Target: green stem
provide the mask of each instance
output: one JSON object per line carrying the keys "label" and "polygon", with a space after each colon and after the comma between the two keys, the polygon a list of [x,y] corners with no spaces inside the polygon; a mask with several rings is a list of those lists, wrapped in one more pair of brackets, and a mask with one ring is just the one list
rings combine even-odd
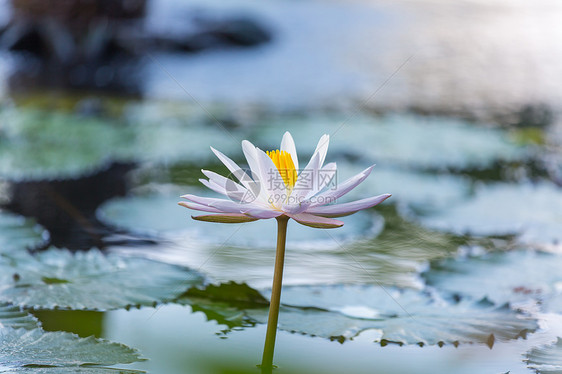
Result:
{"label": "green stem", "polygon": [[273,359],[279,312],[282,283],[286,238],[287,226],[289,217],[283,215],[277,218],[278,226],[277,245],[274,272],[272,289],[267,329],[261,368],[262,374],[267,374],[272,372],[273,366]]}

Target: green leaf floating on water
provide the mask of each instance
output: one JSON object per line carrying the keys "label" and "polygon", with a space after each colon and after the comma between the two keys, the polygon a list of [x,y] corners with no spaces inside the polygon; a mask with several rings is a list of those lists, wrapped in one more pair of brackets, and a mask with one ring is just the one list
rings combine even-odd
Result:
{"label": "green leaf floating on water", "polygon": [[73,177],[97,170],[113,158],[116,151],[122,149],[124,144],[129,144],[132,138],[132,132],[125,127],[106,121],[61,113],[11,108],[2,110],[0,114],[0,120],[3,126],[0,138],[0,176],[14,180],[28,180],[66,178]]}
{"label": "green leaf floating on water", "polygon": [[39,321],[33,316],[17,307],[9,304],[4,304],[0,303],[0,335],[3,328],[12,328],[17,329],[21,328],[26,329],[31,329],[38,328],[40,325]]}
{"label": "green leaf floating on water", "polygon": [[117,256],[113,254],[105,255],[95,249],[85,252],[72,253],[66,250],[53,248],[35,255],[0,256],[0,301],[30,308],[45,309],[58,308],[88,310],[107,310],[131,306],[151,305],[172,300],[191,286],[202,283],[203,279],[199,274],[187,268],[139,258]]}
{"label": "green leaf floating on water", "polygon": [[[76,335],[65,332],[46,332],[40,329],[31,330],[6,328],[0,330],[0,373],[18,372],[41,373],[77,372],[94,373],[113,373],[115,369],[100,367],[118,364],[127,364],[142,360],[137,351],[123,345],[91,337],[85,338],[80,338]],[[133,373],[138,371],[118,370],[123,373]]]}
{"label": "green leaf floating on water", "polygon": [[[410,290],[385,289],[375,286],[290,286],[283,289],[279,329],[342,341],[367,333],[375,342],[405,344],[440,344],[481,343],[493,345],[496,340],[517,339],[536,329],[537,325],[535,321],[511,309],[508,305],[498,306],[485,300],[452,302],[439,299],[426,293]],[[248,290],[246,285],[227,284],[202,291],[198,290],[195,298],[189,290],[179,302],[193,306],[194,311],[203,311],[209,319],[213,319],[230,327],[241,326],[250,326],[257,323],[266,323],[268,311],[263,299]]]}
{"label": "green leaf floating on water", "polygon": [[302,117],[282,118],[264,123],[256,129],[255,142],[276,149],[278,144],[271,143],[272,139],[278,139],[284,131],[290,131],[294,137],[300,152],[312,154],[316,144],[306,144],[305,139],[317,138],[324,133],[335,134],[330,144],[331,152],[349,155],[375,161],[382,165],[397,164],[428,168],[470,168],[489,167],[494,161],[503,160],[508,161],[525,159],[528,155],[527,150],[511,140],[506,131],[486,126],[482,126],[452,118],[419,116],[413,115],[390,115],[378,117],[356,116],[348,118],[331,115],[311,115]]}
{"label": "green leaf floating on water", "polygon": [[543,346],[534,348],[526,354],[526,358],[529,368],[535,369],[538,374],[562,374],[562,338],[558,338],[556,342],[550,345]]}
{"label": "green leaf floating on water", "polygon": [[13,214],[0,210],[0,254],[7,253],[12,253],[15,251],[24,251],[27,249],[32,249],[44,244],[48,237],[47,231],[34,222],[34,220]]}
{"label": "green leaf floating on water", "polygon": [[430,270],[423,274],[428,284],[444,291],[474,298],[480,298],[485,297],[496,303],[522,303],[540,301],[542,307],[545,311],[562,312],[562,274],[560,270],[562,266],[562,256],[549,253],[519,250],[519,251],[490,253],[479,257],[448,259],[433,265]]}
{"label": "green leaf floating on water", "polygon": [[562,245],[562,191],[559,187],[549,182],[542,182],[533,185],[529,184],[518,184],[497,183],[477,186],[475,195],[472,199],[468,199],[436,214],[425,217],[420,217],[421,224],[434,229],[444,230],[460,234],[469,233],[475,235],[496,235],[517,234],[521,242],[528,244],[537,245],[549,249],[553,248],[560,249]]}

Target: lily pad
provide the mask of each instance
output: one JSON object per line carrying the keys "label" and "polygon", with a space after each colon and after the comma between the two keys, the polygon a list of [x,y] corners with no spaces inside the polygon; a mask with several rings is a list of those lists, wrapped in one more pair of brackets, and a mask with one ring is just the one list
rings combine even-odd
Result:
{"label": "lily pad", "polygon": [[77,372],[81,371],[93,373],[110,373],[112,369],[101,367],[119,364],[126,364],[136,362],[141,360],[137,351],[123,345],[91,337],[87,338],[80,338],[74,334],[63,332],[45,332],[40,329],[29,330],[8,328],[1,330],[0,335],[0,372],[20,371],[35,373],[58,373],[58,368],[73,369]]}
{"label": "lily pad", "polygon": [[5,256],[0,261],[0,300],[28,308],[45,309],[57,308],[86,310],[107,310],[130,306],[151,305],[172,300],[191,286],[202,283],[203,279],[198,273],[186,268],[152,261],[146,259],[121,257],[114,254],[106,255],[95,249],[85,252],[72,253],[66,250],[53,248],[35,255],[13,257]]}
{"label": "lily pad", "polygon": [[[525,337],[527,333],[537,328],[537,322],[515,311],[507,305],[497,306],[484,299],[477,302],[465,300],[461,301],[446,301],[429,294],[412,290],[403,290],[364,285],[335,286],[290,286],[283,289],[279,325],[280,329],[342,341],[353,338],[368,331],[375,341],[384,345],[388,343],[430,345],[438,344],[483,343],[493,345],[496,340],[500,341]],[[195,310],[203,311],[209,319],[214,319],[229,326],[247,326],[253,323],[266,323],[268,312],[261,299],[251,298],[242,304],[237,298],[222,297],[217,301],[214,291],[206,295],[202,292],[195,298],[186,295],[180,301],[195,306]],[[229,285],[228,288],[237,287],[236,294],[247,295],[241,285]]]}
{"label": "lily pad", "polygon": [[102,167],[111,161],[115,152],[131,141],[131,133],[125,129],[109,122],[71,115],[53,112],[15,109],[4,109],[0,114],[0,120],[3,124],[0,140],[0,176],[13,180],[27,180],[69,178],[92,172]]}
{"label": "lily pad", "polygon": [[48,232],[39,225],[32,219],[16,215],[0,210],[0,254],[5,253],[12,253],[16,251],[24,251],[27,249],[33,249],[45,244],[49,237]]}
{"label": "lily pad", "polygon": [[206,161],[215,160],[215,156],[210,149],[210,145],[226,153],[241,152],[240,142],[244,139],[240,134],[239,130],[235,131],[225,128],[221,121],[215,120],[208,114],[200,109],[183,103],[173,102],[155,102],[132,105],[127,108],[126,120],[134,130],[134,136],[129,143],[130,151],[130,157],[134,160],[160,164],[170,164],[185,161],[199,164]]}
{"label": "lily pad", "polygon": [[537,347],[529,351],[526,356],[529,368],[536,370],[537,373],[542,374],[562,374],[562,338],[558,338],[555,343],[547,346]]}
{"label": "lily pad", "polygon": [[521,242],[528,244],[537,245],[547,248],[560,248],[562,241],[562,189],[548,182],[542,182],[535,185],[526,184],[518,185],[498,183],[478,186],[474,198],[453,206],[449,209],[438,213],[420,218],[420,222],[430,228],[449,231],[460,234],[467,233],[475,235],[496,235],[517,234]]}
{"label": "lily pad", "polygon": [[562,267],[562,256],[553,254],[531,251],[492,252],[483,256],[455,259],[448,259],[433,265],[430,270],[423,274],[428,284],[433,286],[440,290],[472,298],[480,298],[485,297],[496,303],[523,303],[540,301],[545,311],[562,312],[562,275],[559,271]]}
{"label": "lily pad", "polygon": [[280,321],[281,328],[321,336],[351,338],[367,330],[373,330],[380,333],[380,337],[374,340],[382,343],[391,342],[401,344],[435,344],[484,343],[490,345],[496,340],[518,339],[537,328],[536,321],[515,312],[506,305],[498,306],[484,300],[474,301],[447,302],[418,291],[366,286],[348,286],[316,287],[288,287],[283,290],[282,303],[291,306],[291,313],[281,314]]}
{"label": "lily pad", "polygon": [[527,157],[527,151],[509,138],[508,132],[486,126],[481,126],[456,119],[408,115],[390,115],[379,117],[371,117],[360,115],[351,118],[323,115],[297,118],[284,118],[268,122],[256,130],[255,139],[257,144],[263,144],[277,148],[277,144],[272,143],[272,139],[279,139],[284,131],[289,130],[295,138],[298,148],[302,155],[313,153],[315,144],[304,140],[317,138],[324,133],[331,134],[330,149],[332,154],[348,155],[361,158],[368,161],[386,165],[390,163],[421,168],[482,168],[490,166],[496,161],[507,161],[520,160]]}
{"label": "lily pad", "polygon": [[19,307],[14,306],[9,304],[4,304],[0,303],[0,330],[3,328],[12,328],[17,329],[21,328],[26,329],[31,329],[38,328],[40,324],[37,319],[28,313],[24,311]]}

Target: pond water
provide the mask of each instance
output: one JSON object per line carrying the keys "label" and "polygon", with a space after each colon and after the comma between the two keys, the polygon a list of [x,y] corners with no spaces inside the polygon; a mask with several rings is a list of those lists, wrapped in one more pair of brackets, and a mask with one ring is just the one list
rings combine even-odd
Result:
{"label": "pond water", "polygon": [[[0,73],[0,372],[59,373],[258,373],[265,335],[275,252],[275,221],[267,220],[231,225],[194,221],[190,216],[198,213],[176,205],[183,193],[217,197],[199,182],[203,169],[229,174],[211,151],[211,145],[245,166],[240,142],[246,138],[263,149],[276,149],[285,130],[293,133],[302,165],[306,163],[323,133],[331,136],[327,162],[337,162],[336,184],[377,163],[370,177],[344,198],[348,201],[385,193],[394,195],[379,206],[343,218],[344,227],[325,231],[289,223],[281,310],[275,355],[276,373],[562,373],[562,128],[559,115],[562,92],[556,83],[562,76],[558,2],[543,0],[532,7],[523,2],[415,2],[275,1],[267,5],[247,0],[186,5],[175,0],[151,2],[143,25],[150,33],[184,32],[195,24],[182,22],[182,16],[196,11],[215,18],[241,14],[264,25],[273,34],[271,42],[252,48],[212,48],[195,54],[144,50],[140,97],[118,96],[110,92],[56,90],[18,78],[18,64],[30,57],[1,50]],[[9,19],[6,2],[0,1],[0,25]]]}

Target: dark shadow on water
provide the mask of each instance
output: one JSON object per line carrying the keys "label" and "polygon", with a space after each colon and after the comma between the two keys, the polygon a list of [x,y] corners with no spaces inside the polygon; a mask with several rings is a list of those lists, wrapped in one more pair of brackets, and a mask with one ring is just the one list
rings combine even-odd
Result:
{"label": "dark shadow on water", "polygon": [[133,164],[114,163],[106,168],[90,175],[73,179],[10,182],[11,197],[5,207],[15,213],[33,218],[50,232],[50,244],[63,248],[74,250],[85,250],[93,247],[104,248],[107,244],[105,237],[118,232],[100,222],[95,215],[96,210],[100,204],[111,198],[126,195],[127,187],[126,173],[134,168]]}

